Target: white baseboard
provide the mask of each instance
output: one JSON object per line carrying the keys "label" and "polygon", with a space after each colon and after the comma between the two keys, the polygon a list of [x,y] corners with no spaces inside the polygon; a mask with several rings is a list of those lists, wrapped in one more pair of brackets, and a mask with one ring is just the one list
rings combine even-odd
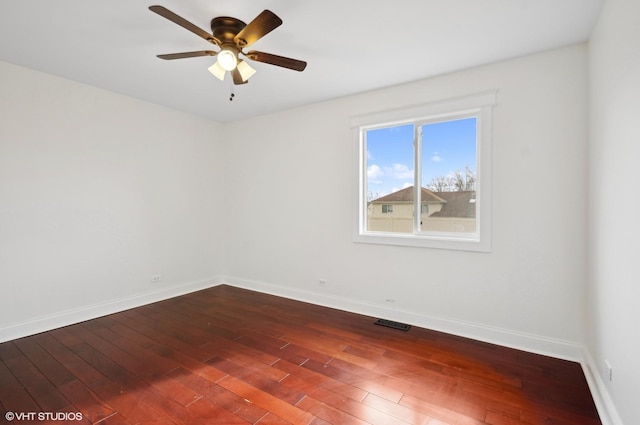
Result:
{"label": "white baseboard", "polygon": [[205,280],[185,283],[164,288],[106,302],[60,312],[35,318],[27,321],[10,324],[0,329],[0,343],[73,324],[133,308],[216,286],[223,282],[218,277]]}
{"label": "white baseboard", "polygon": [[582,367],[588,384],[602,423],[604,425],[624,425],[619,416],[605,384],[599,369],[589,351],[585,348],[583,352],[583,356]]}
{"label": "white baseboard", "polygon": [[304,290],[276,285],[258,281],[229,276],[224,276],[221,281],[230,285],[319,305],[374,317],[392,320],[447,333],[543,355],[579,362],[583,360],[583,346],[578,343],[531,334],[475,323],[434,316],[417,312],[390,308],[386,306],[372,304],[356,300]]}

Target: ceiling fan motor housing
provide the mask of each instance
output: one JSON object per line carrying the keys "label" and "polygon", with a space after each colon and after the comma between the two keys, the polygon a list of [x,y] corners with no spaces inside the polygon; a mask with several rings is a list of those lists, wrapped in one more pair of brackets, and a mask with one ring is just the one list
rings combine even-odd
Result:
{"label": "ceiling fan motor housing", "polygon": [[[227,44],[235,45],[234,37],[247,25],[242,21],[232,17],[217,17],[211,20],[211,28],[214,39],[219,46]],[[246,42],[242,43],[245,40],[239,40],[240,47],[246,44]]]}

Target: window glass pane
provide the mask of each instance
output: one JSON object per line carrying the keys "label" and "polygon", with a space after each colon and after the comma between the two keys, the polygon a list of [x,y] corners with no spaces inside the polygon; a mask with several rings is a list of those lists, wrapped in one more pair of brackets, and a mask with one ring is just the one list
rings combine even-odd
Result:
{"label": "window glass pane", "polygon": [[421,205],[420,230],[424,232],[476,233],[476,187],[477,165],[477,117],[468,118],[430,123],[421,126],[421,194]]}
{"label": "window glass pane", "polygon": [[[366,159],[367,231],[406,233],[413,233],[413,201],[411,189],[414,183],[414,124],[365,130]],[[407,191],[411,193],[411,197],[407,197]]]}

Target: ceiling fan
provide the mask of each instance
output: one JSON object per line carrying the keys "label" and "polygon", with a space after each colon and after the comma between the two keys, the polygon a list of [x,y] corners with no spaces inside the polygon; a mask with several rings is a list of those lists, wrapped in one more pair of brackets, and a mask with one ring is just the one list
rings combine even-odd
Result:
{"label": "ceiling fan", "polygon": [[157,57],[166,60],[170,60],[204,56],[217,56],[217,60],[208,70],[220,80],[224,80],[227,71],[231,73],[234,84],[245,84],[256,71],[245,61],[238,57],[241,55],[252,60],[298,71],[302,71],[306,68],[307,62],[254,50],[245,53],[243,49],[248,47],[282,24],[282,20],[272,12],[266,9],[262,12],[248,24],[238,19],[230,17],[216,17],[211,20],[211,34],[162,6],[156,5],[148,7],[151,11],[179,25],[218,47],[219,51],[206,50],[189,52],[157,55]]}

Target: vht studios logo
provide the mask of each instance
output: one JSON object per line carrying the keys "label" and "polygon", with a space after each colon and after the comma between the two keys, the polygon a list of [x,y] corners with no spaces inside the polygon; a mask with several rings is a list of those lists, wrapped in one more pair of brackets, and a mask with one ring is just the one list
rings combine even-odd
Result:
{"label": "vht studios logo", "polygon": [[83,417],[81,412],[12,412],[10,411],[5,413],[5,419],[10,422],[15,421],[81,421]]}

